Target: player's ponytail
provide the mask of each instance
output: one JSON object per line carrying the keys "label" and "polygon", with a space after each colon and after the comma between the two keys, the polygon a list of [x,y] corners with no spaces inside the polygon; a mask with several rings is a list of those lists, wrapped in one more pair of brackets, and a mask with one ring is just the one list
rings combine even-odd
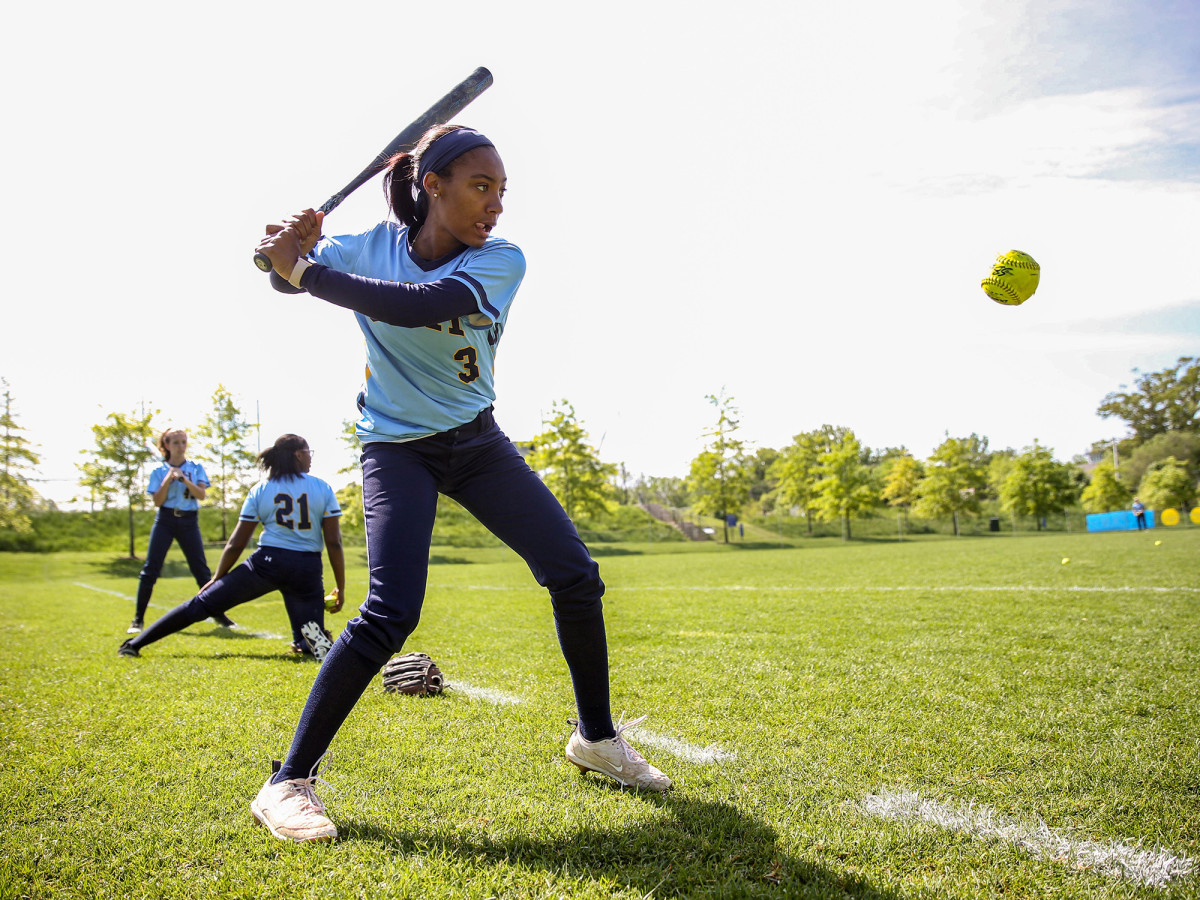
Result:
{"label": "player's ponytail", "polygon": [[410,153],[402,152],[393,155],[389,161],[384,180],[384,189],[391,211],[398,221],[415,231],[419,226],[416,211],[416,202],[413,196],[413,180],[417,166],[416,158]]}
{"label": "player's ponytail", "polygon": [[259,467],[273,480],[298,476],[302,471],[296,453],[308,447],[307,441],[303,437],[290,433],[279,436],[272,446],[261,452],[259,456]]}
{"label": "player's ponytail", "polygon": [[[401,152],[392,156],[386,167],[384,181],[384,191],[392,213],[401,224],[408,226],[414,235],[420,228],[428,214],[428,196],[416,181],[422,156],[435,141],[447,134],[462,128],[456,125],[439,125],[428,129],[411,152]],[[452,159],[437,174],[447,178],[453,161]]]}

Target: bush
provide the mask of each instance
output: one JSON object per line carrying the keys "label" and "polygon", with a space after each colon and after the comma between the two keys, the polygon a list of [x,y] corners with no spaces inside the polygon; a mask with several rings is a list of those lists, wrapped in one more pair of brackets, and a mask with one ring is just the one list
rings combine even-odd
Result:
{"label": "bush", "polygon": [[[92,512],[41,511],[31,514],[31,532],[24,534],[0,531],[0,551],[53,552],[68,550],[114,552],[127,555],[129,547],[129,518],[127,509],[105,509]],[[144,553],[157,510],[134,510],[134,532],[135,556]],[[200,511],[200,527],[206,544],[221,544],[221,518],[219,509],[205,508]],[[236,513],[227,520],[231,531],[236,521]]]}
{"label": "bush", "polygon": [[[108,509],[91,512],[44,511],[32,514],[30,532],[0,531],[0,551],[51,552],[66,550],[111,552],[127,555],[129,546],[127,509]],[[675,529],[655,519],[639,507],[618,506],[602,517],[579,520],[576,524],[582,538],[589,543],[679,541],[685,540]],[[463,548],[489,548],[502,546],[501,542],[454,500],[443,496],[439,501],[432,542],[436,546]],[[343,538],[348,545],[361,545],[365,539],[361,521],[361,495],[357,489],[338,491],[344,514],[342,524]],[[222,543],[220,509],[201,508],[200,525],[206,545],[219,547]],[[144,555],[156,512],[152,510],[134,511],[135,555]],[[227,518],[228,533],[236,526],[236,511]]]}

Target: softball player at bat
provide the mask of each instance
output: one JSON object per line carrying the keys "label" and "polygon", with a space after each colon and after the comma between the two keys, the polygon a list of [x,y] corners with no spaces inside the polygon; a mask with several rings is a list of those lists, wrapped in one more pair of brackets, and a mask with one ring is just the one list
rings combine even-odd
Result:
{"label": "softball player at bat", "polygon": [[[178,542],[197,586],[202,586],[211,579],[211,572],[206,560],[198,517],[199,501],[204,499],[210,482],[202,465],[186,458],[188,440],[186,432],[180,429],[168,429],[159,438],[158,447],[164,461],[150,475],[147,490],[158,510],[151,532],[145,561],[139,576],[135,616],[126,633],[139,634],[144,626],[144,619],[155,585],[172,542]],[[226,627],[233,627],[234,623],[226,617],[220,616],[215,620]]]}
{"label": "softball player at bat", "polygon": [[439,492],[455,499],[527,562],[537,582],[549,590],[560,645],[571,677],[579,718],[565,752],[580,769],[601,772],[630,787],[664,791],[671,781],[630,746],[621,732],[643,720],[614,725],[610,710],[608,660],[599,571],[561,505],[528,466],[493,419],[493,362],[513,300],[526,270],[519,247],[493,235],[506,187],[506,172],[496,148],[482,133],[456,126],[438,126],[427,132],[412,152],[394,156],[384,178],[390,206],[400,224],[385,222],[362,234],[320,239],[321,215],[309,210],[271,227],[259,247],[275,266],[271,279],[278,290],[302,291],[353,311],[366,340],[367,379],[358,400],[370,582],[368,597],[338,638],[317,675],[286,758],[252,801],[252,812],[276,837],[300,841],[332,839],[337,833],[315,793],[316,769],[338,730],[374,676],[417,626],[426,586],[429,551]]}
{"label": "softball player at bat", "polygon": [[[276,590],[282,592],[294,635],[305,642],[316,659],[322,660],[333,642],[324,627],[325,608],[321,551],[323,543],[336,581],[337,601],[331,612],[340,610],[345,591],[344,560],[339,522],[341,510],[331,485],[310,474],[312,452],[301,436],[285,433],[258,457],[268,478],[252,488],[244,502],[238,522],[221,555],[215,576],[190,600],[169,611],[139,635],[120,644],[119,656],[138,657],[140,649],[195,623]],[[260,523],[264,527],[256,551],[242,564],[233,568]]]}

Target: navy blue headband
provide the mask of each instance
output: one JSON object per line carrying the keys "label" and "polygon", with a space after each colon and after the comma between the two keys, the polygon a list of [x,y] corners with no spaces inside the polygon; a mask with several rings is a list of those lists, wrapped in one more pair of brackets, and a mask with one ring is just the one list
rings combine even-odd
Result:
{"label": "navy blue headband", "polygon": [[419,163],[418,176],[414,185],[417,191],[424,191],[424,178],[428,173],[441,171],[451,162],[471,150],[486,146],[494,146],[486,136],[472,129],[462,128],[445,134],[433,142],[423,153]]}

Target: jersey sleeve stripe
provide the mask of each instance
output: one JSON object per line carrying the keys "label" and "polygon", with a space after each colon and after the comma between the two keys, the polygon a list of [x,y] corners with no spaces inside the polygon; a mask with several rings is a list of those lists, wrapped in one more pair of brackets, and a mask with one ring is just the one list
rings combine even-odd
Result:
{"label": "jersey sleeve stripe", "polygon": [[461,270],[454,272],[447,277],[459,280],[471,288],[479,303],[481,310],[494,319],[499,316],[499,312],[488,300],[486,290],[480,282]]}

